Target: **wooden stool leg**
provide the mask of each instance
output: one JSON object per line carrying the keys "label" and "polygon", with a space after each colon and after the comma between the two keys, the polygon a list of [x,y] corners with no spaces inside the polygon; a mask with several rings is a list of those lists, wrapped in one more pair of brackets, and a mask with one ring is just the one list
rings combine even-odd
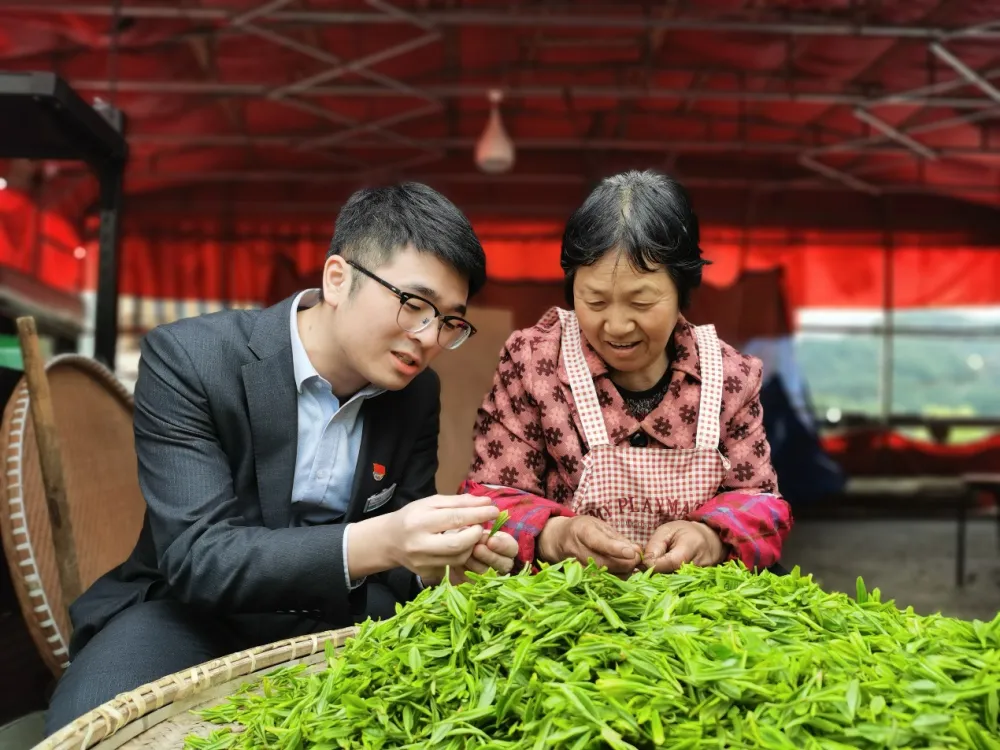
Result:
{"label": "wooden stool leg", "polygon": [[39,459],[52,535],[53,546],[59,571],[64,606],[68,608],[81,592],[81,583],[71,519],[66,494],[65,482],[50,390],[41,353],[34,319],[30,316],[16,319],[30,401],[30,408],[38,450]]}

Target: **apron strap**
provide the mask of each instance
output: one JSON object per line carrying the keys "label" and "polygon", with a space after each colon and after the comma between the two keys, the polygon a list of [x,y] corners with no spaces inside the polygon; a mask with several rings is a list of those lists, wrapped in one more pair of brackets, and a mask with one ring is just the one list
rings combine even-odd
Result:
{"label": "apron strap", "polygon": [[717,451],[720,438],[721,409],[723,389],[723,369],[720,344],[713,324],[694,327],[694,332],[698,348],[701,370],[701,391],[696,438],[696,448]]}
{"label": "apron strap", "polygon": [[582,423],[588,447],[593,450],[597,446],[609,444],[608,435],[593,379],[584,355],[580,329],[575,312],[558,308],[562,330],[561,339],[561,352],[563,363],[567,372],[572,396]]}

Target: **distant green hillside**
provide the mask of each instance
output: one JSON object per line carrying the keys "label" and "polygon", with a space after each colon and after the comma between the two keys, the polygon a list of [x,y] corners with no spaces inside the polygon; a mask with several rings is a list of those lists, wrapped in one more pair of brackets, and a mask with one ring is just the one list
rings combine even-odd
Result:
{"label": "distant green hillside", "polygon": [[[894,340],[894,375],[893,412],[911,414],[944,414],[1000,417],[1000,338],[945,335],[897,335]],[[879,393],[882,339],[875,335],[825,335],[801,334],[797,341],[798,358],[817,409],[821,413],[832,407],[845,411],[880,412]],[[897,325],[939,328],[968,326],[970,321],[960,314],[934,311],[899,314]],[[975,323],[982,330],[982,319]],[[1000,327],[1000,318],[994,325]]]}

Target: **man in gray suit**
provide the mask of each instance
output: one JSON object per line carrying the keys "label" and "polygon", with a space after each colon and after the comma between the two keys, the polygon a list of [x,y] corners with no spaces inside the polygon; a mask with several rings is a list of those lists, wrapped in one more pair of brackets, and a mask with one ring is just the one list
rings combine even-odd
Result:
{"label": "man in gray suit", "polygon": [[144,339],[135,396],[135,445],[147,511],[140,537],[129,559],[97,582],[72,605],[71,664],[56,689],[45,721],[48,734],[119,693],[222,655],[284,638],[388,616],[425,586],[440,582],[448,566],[457,582],[469,570],[510,572],[518,548],[512,537],[502,533],[488,539],[484,527],[499,515],[487,498],[436,495],[440,383],[427,364],[445,349],[455,349],[476,331],[464,317],[468,300],[485,282],[485,254],[466,217],[448,200],[426,186],[413,183],[356,192],[340,211],[319,290],[306,291],[264,311],[228,311],[179,321],[151,331]]}

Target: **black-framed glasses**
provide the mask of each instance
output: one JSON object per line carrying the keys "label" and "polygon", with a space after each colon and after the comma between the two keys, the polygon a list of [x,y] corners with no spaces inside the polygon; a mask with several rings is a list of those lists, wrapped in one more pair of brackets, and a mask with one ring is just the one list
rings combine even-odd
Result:
{"label": "black-framed glasses", "polygon": [[398,297],[400,301],[396,322],[402,330],[411,333],[418,333],[428,328],[434,321],[439,319],[437,339],[438,344],[446,349],[453,350],[457,348],[477,332],[475,327],[461,316],[443,315],[434,304],[421,296],[403,291],[353,261],[347,260],[347,263],[361,273],[377,282]]}

